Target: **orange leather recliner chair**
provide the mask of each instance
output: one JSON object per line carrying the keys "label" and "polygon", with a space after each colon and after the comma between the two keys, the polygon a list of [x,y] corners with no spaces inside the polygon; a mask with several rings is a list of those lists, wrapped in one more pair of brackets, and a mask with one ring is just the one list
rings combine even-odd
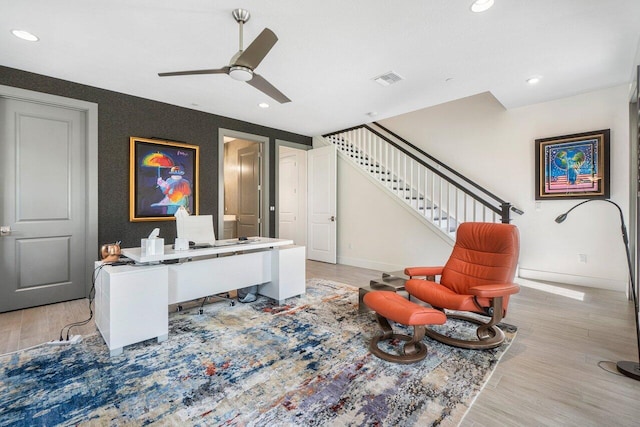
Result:
{"label": "orange leather recliner chair", "polygon": [[[444,267],[407,267],[404,273],[412,278],[406,282],[405,288],[410,295],[429,304],[434,308],[477,313],[491,318],[487,321],[461,313],[447,313],[447,317],[465,320],[479,325],[477,329],[477,340],[473,339],[468,340],[446,336],[428,328],[424,334],[443,343],[463,348],[484,349],[498,347],[504,340],[504,333],[496,326],[505,316],[509,300],[509,296],[519,291],[519,286],[513,283],[519,254],[519,231],[514,225],[507,224],[466,222],[459,225],[456,242],[451,255]],[[440,276],[439,284],[435,279]]]}

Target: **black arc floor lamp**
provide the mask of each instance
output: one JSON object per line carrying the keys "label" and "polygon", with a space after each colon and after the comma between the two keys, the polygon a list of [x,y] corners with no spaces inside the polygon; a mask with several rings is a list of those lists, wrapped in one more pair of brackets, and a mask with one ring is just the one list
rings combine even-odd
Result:
{"label": "black arc floor lamp", "polygon": [[636,380],[640,380],[640,331],[638,315],[639,310],[633,273],[627,232],[622,211],[619,205],[612,201],[607,199],[590,199],[577,204],[564,213],[558,216],[554,221],[561,224],[567,217],[570,212],[579,206],[592,201],[602,201],[607,202],[615,206],[619,210],[620,217],[622,236],[626,251],[630,282],[630,291],[634,305],[635,323],[638,351],[638,359],[636,362],[630,361],[619,361],[616,365],[619,372],[627,376]]}

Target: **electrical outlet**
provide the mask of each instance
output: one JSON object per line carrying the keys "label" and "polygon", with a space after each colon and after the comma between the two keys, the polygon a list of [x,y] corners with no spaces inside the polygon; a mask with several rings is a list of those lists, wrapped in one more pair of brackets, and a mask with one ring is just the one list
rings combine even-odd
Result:
{"label": "electrical outlet", "polygon": [[585,254],[578,254],[578,258],[580,263],[587,263],[587,255]]}

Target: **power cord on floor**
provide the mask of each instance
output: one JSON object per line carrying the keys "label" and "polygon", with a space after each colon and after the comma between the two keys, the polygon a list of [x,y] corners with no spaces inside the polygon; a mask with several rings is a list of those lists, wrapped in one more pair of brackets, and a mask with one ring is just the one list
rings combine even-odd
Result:
{"label": "power cord on floor", "polygon": [[[92,304],[95,297],[95,283],[98,275],[102,269],[106,265],[111,265],[108,263],[103,263],[94,269],[92,276],[92,286],[89,292],[89,310],[90,314],[88,319],[82,321],[76,322],[71,323],[66,325],[61,329],[60,334],[59,341],[69,341],[70,337],[70,332],[72,328],[82,326],[87,324],[93,319],[93,315]],[[66,338],[63,338],[65,329],[67,329],[66,334]]]}
{"label": "power cord on floor", "polygon": [[8,356],[14,354],[21,352],[26,351],[40,347],[46,344],[47,343],[41,343],[28,347],[24,348],[20,348],[16,350],[9,352],[0,354],[0,357]]}
{"label": "power cord on floor", "polygon": [[[92,277],[92,286],[89,292],[89,310],[90,314],[88,318],[85,320],[68,324],[63,327],[60,332],[59,342],[69,342],[71,337],[70,333],[72,328],[79,327],[88,324],[93,318],[94,313],[92,307],[93,302],[95,298],[95,286],[97,278],[101,270],[106,266],[115,266],[128,265],[132,263],[132,261],[126,258],[125,259],[109,263],[103,263],[94,269]],[[66,338],[65,335],[65,328],[66,330]]]}

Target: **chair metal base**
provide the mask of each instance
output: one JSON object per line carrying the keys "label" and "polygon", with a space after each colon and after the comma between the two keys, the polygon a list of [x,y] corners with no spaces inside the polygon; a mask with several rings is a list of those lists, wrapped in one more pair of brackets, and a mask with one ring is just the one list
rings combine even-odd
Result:
{"label": "chair metal base", "polygon": [[464,321],[480,325],[477,329],[476,334],[479,340],[467,340],[459,339],[444,335],[427,328],[425,332],[425,335],[437,341],[453,346],[468,349],[477,349],[481,350],[494,348],[499,346],[504,342],[505,336],[503,331],[496,326],[503,318],[503,308],[502,297],[493,298],[492,307],[492,316],[488,323],[473,317],[461,314],[447,314],[447,317]]}
{"label": "chair metal base", "polygon": [[[424,338],[425,332],[425,328],[422,324],[414,326],[414,333],[413,337],[404,334],[394,333],[387,319],[376,313],[377,320],[382,330],[382,333],[372,338],[369,348],[373,354],[382,359],[390,362],[407,364],[417,362],[424,359],[427,354],[427,347],[420,341]],[[393,354],[385,352],[378,347],[379,341],[391,341],[393,340],[400,340],[406,342],[400,350],[400,354]]]}
{"label": "chair metal base", "polygon": [[[478,329],[478,340],[466,340],[454,338],[444,335],[427,328],[425,331],[425,335],[435,340],[452,346],[468,349],[489,349],[497,347],[501,345],[505,338],[505,336],[502,330],[496,326],[491,326],[477,319],[462,315],[456,315],[448,314],[447,317],[470,322],[476,324],[481,325]],[[479,332],[483,329],[482,333]]]}

